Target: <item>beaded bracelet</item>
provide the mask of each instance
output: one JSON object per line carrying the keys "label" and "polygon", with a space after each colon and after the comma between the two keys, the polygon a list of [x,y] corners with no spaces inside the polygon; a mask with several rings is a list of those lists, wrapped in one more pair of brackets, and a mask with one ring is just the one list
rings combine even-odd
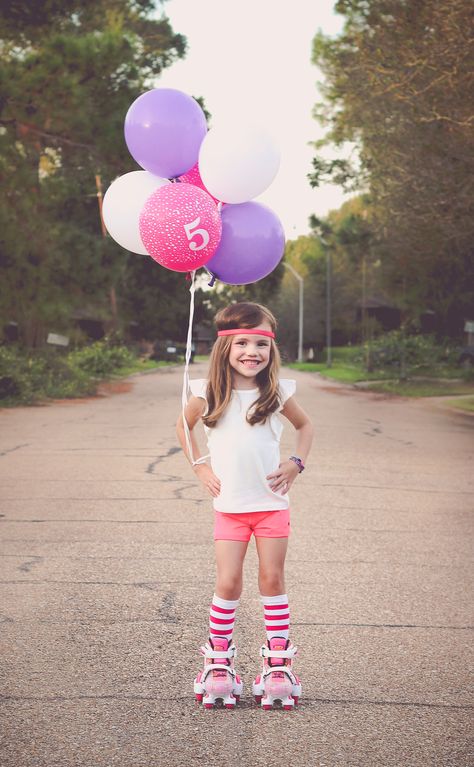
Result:
{"label": "beaded bracelet", "polygon": [[305,466],[301,458],[298,457],[293,455],[294,456],[290,456],[289,460],[293,461],[298,467],[299,469],[299,473],[300,473],[305,470]]}

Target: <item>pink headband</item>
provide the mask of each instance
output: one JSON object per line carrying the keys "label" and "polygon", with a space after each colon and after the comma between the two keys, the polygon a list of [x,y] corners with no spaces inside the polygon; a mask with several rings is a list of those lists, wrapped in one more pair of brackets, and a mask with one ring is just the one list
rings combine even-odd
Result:
{"label": "pink headband", "polygon": [[236,329],[222,330],[218,331],[217,334],[218,336],[241,335],[248,335],[248,334],[265,336],[275,339],[275,334],[271,331],[267,331],[255,328],[234,328]]}

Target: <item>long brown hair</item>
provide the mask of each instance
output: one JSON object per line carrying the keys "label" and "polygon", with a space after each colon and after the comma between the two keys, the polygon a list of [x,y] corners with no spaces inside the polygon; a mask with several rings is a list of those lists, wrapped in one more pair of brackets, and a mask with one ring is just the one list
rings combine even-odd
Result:
{"label": "long brown hair", "polygon": [[[229,404],[232,394],[232,376],[229,358],[233,336],[221,336],[216,339],[211,354],[206,397],[208,404],[208,409],[202,420],[210,428],[214,428]],[[274,340],[270,338],[270,356],[268,365],[255,376],[260,395],[250,407],[246,417],[249,424],[265,423],[268,416],[279,408],[280,402],[278,383],[278,376],[280,364],[280,355]],[[242,329],[243,334],[246,328],[254,328],[266,321],[270,324],[272,331],[276,332],[277,322],[273,314],[265,307],[257,303],[239,302],[230,305],[216,314],[215,321],[218,330]]]}

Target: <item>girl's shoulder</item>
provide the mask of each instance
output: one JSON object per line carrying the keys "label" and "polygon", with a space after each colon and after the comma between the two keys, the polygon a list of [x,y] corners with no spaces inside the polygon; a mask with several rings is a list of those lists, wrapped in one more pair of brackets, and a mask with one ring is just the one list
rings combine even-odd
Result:
{"label": "girl's shoulder", "polygon": [[[281,408],[289,398],[295,394],[296,388],[296,379],[287,379],[281,378],[279,381],[279,388]],[[189,387],[192,394],[197,397],[207,399],[206,395],[207,387],[207,379],[194,379],[189,381]]]}
{"label": "girl's shoulder", "polygon": [[207,379],[195,379],[189,381],[189,387],[192,394],[197,397],[201,398],[206,399]]}
{"label": "girl's shoulder", "polygon": [[289,398],[295,394],[296,388],[296,379],[279,379],[279,385],[280,399],[281,405],[279,409],[282,409],[285,403]]}

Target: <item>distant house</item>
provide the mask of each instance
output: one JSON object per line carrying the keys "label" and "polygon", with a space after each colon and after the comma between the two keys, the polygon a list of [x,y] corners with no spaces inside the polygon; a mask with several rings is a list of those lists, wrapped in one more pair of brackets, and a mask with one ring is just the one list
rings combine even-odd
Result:
{"label": "distant house", "polygon": [[86,307],[75,310],[70,316],[70,318],[74,324],[75,327],[79,329],[90,339],[95,340],[99,340],[105,336],[110,321],[99,316],[99,311]]}
{"label": "distant house", "polygon": [[356,304],[356,318],[357,322],[362,322],[364,311],[369,318],[374,318],[380,325],[384,331],[388,331],[396,329],[400,327],[401,319],[401,313],[400,309],[379,296],[370,296]]}
{"label": "distant house", "polygon": [[195,326],[193,333],[193,339],[195,346],[195,353],[198,355],[205,355],[209,354],[216,337],[216,334],[213,328],[210,328],[201,324]]}

